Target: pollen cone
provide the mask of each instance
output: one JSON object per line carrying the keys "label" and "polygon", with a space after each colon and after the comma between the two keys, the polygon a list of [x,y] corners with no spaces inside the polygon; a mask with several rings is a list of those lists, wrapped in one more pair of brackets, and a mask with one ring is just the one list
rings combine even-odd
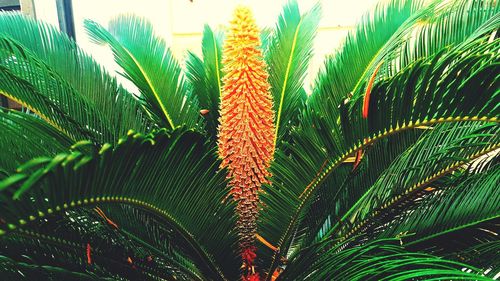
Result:
{"label": "pollen cone", "polygon": [[256,220],[258,212],[259,190],[262,184],[266,182],[270,175],[268,171],[274,152],[274,114],[266,64],[263,59],[259,32],[250,10],[243,7],[238,7],[235,12],[224,42],[223,61],[224,66],[223,87],[221,97],[219,135],[218,143],[220,156],[223,160],[222,167],[227,167],[229,172],[231,192],[237,202],[238,224],[242,257],[244,262],[247,266],[251,265],[253,258],[244,258],[249,256],[254,258],[254,248],[253,243],[256,230]]}

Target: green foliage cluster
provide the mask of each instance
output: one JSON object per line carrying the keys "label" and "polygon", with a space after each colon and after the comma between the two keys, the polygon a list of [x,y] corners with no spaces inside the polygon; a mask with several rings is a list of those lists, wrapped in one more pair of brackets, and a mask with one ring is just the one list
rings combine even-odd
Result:
{"label": "green foliage cluster", "polygon": [[[276,148],[270,183],[262,188],[258,232],[256,269],[262,280],[326,280],[490,280],[500,273],[498,227],[500,215],[499,123],[500,83],[499,5],[493,0],[419,1],[393,0],[380,3],[363,17],[338,49],[327,57],[308,94],[304,82],[313,53],[313,44],[322,10],[319,5],[303,13],[294,0],[286,4],[274,28],[262,32],[263,52],[267,63],[276,116]],[[0,94],[21,104],[26,111],[0,110],[0,275],[7,280],[238,280],[241,262],[238,252],[234,207],[217,152],[218,110],[223,66],[221,61],[223,33],[204,26],[201,57],[190,52],[182,65],[146,19],[120,15],[105,28],[92,21],[86,21],[87,32],[94,43],[109,45],[119,69],[119,74],[134,84],[137,91],[128,90],[73,41],[51,26],[17,14],[0,13]],[[365,101],[369,109],[367,119],[362,114]]]}

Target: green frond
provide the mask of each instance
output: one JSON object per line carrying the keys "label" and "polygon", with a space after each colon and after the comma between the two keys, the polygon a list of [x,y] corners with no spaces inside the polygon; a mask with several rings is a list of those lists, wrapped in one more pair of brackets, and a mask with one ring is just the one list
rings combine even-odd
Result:
{"label": "green frond", "polygon": [[303,220],[302,225],[299,229],[303,229],[307,234],[299,245],[291,246],[301,248],[308,245],[314,241],[323,238],[334,225],[339,222],[340,218],[345,210],[344,206],[349,206],[354,203],[353,199],[361,197],[368,186],[373,185],[381,174],[388,168],[398,156],[414,144],[426,130],[411,130],[394,135],[375,143],[364,151],[362,158],[356,166],[356,158],[353,158],[353,162],[343,164],[338,167],[329,178],[325,180],[315,197]]}
{"label": "green frond", "polygon": [[430,56],[435,54],[445,47],[456,46],[461,44],[465,41],[472,40],[486,33],[489,35],[497,29],[489,24],[490,22],[499,16],[500,7],[490,0],[485,1],[469,0],[460,0],[458,1],[452,1],[448,4],[443,4],[444,8],[420,20],[411,33],[404,36],[403,40],[404,44],[401,45],[390,54],[388,54],[390,73],[394,74],[401,69],[418,59]]}
{"label": "green frond", "polygon": [[102,281],[107,280],[114,280],[98,276],[72,271],[64,268],[42,265],[32,264],[24,262],[18,262],[8,257],[0,256],[0,275],[7,280],[51,280],[86,281],[98,280]]}
{"label": "green frond", "polygon": [[73,143],[73,141],[53,127],[37,117],[29,114],[0,108],[0,142],[0,149],[1,153],[0,162],[0,179],[14,172],[19,165],[33,158],[42,156],[53,157],[59,152],[67,150]]}
{"label": "green frond", "polygon": [[[188,259],[189,253],[184,252],[180,256],[179,251],[183,250],[183,240],[175,235],[175,231],[159,221],[155,221],[147,212],[125,206],[116,206],[111,213],[108,208],[96,206],[94,209],[78,208],[62,213],[47,216],[47,220],[42,220],[32,223],[29,230],[20,230],[0,240],[3,253],[16,260],[65,268],[75,271],[90,273],[100,276],[112,277],[120,280],[127,279],[145,279],[149,276],[155,276],[161,280],[201,280],[200,273],[194,263]],[[144,243],[144,238],[147,242],[149,237],[154,237],[155,241],[150,244]],[[123,215],[132,221],[121,221]],[[145,230],[139,232],[133,231],[139,227]],[[138,227],[131,227],[134,223]],[[152,231],[144,236],[147,231]],[[140,216],[135,217],[136,213]]]}
{"label": "green frond", "polygon": [[206,128],[210,135],[215,139],[217,136],[217,130],[219,122],[219,106],[222,83],[222,40],[223,34],[212,30],[208,25],[205,25],[202,40],[202,48],[203,58],[201,59],[192,53],[189,53],[186,62],[186,74],[193,88],[193,94],[198,97],[200,105],[200,109],[209,111],[202,115],[206,123]]}
{"label": "green frond", "polygon": [[85,20],[85,26],[92,40],[99,44],[109,44],[116,62],[122,69],[122,75],[135,84],[139,90],[148,110],[161,120],[162,127],[171,128],[176,128],[184,125],[190,128],[198,127],[200,121],[198,104],[195,98],[190,92],[185,80],[182,69],[163,39],[155,35],[152,24],[145,19],[129,15],[127,16],[119,16],[110,22],[107,30],[94,21]]}
{"label": "green frond", "polygon": [[264,57],[266,57],[268,52],[269,52],[269,48],[272,38],[273,33],[273,29],[270,27],[264,27],[263,29],[262,27],[260,34],[260,38],[262,46],[262,52],[264,55]]}
{"label": "green frond", "polygon": [[[346,202],[346,207],[340,220],[342,226],[336,225],[330,230],[330,234],[344,239],[352,236],[356,233],[372,232],[372,224],[382,225],[383,223],[376,221],[386,216],[391,218],[391,212],[393,208],[402,213],[416,200],[425,194],[424,188],[431,186],[441,177],[459,168],[464,164],[476,159],[487,151],[491,150],[498,146],[499,140],[495,133],[498,129],[498,125],[485,124],[466,125],[460,124],[442,124],[426,134],[396,159],[391,164],[379,177],[375,183],[364,191],[362,196],[354,201]],[[356,199],[352,195],[349,200]]]}
{"label": "green frond", "polygon": [[294,0],[288,2],[284,7],[275,27],[272,31],[267,46],[265,59],[269,67],[269,80],[274,100],[274,106],[276,114],[276,130],[275,143],[285,135],[287,134],[291,125],[295,125],[299,113],[307,96],[303,88],[304,81],[310,60],[313,54],[313,44],[320,17],[320,6],[316,5],[309,11],[301,15],[297,2]]}
{"label": "green frond", "polygon": [[[398,240],[385,239],[387,240],[375,240],[358,247],[344,250],[338,247],[333,247],[327,242],[316,244],[303,251],[295,258],[289,261],[286,267],[277,280],[392,280],[416,280],[420,279],[431,280],[491,280],[483,276],[479,270],[458,262],[447,260],[427,254],[408,251],[401,247]],[[462,267],[472,272],[462,271]]]}
{"label": "green frond", "polygon": [[[154,260],[158,258],[160,262],[166,261],[171,269],[173,274],[186,276],[188,280],[202,280],[203,273],[197,268],[205,262],[198,259],[196,254],[183,237],[176,232],[174,228],[145,211],[132,206],[120,205],[104,205],[102,209],[108,218],[118,225],[117,230],[143,248],[146,255],[150,256]],[[102,223],[113,229],[115,227],[109,224],[106,219],[101,218]]]}
{"label": "green frond", "polygon": [[[276,152],[274,164],[271,168],[273,176],[273,186],[264,187],[265,192],[261,197],[266,208],[262,211],[260,227],[262,236],[273,245],[280,248],[281,252],[273,254],[271,269],[278,264],[278,255],[285,255],[294,232],[310,205],[316,191],[344,160],[376,142],[403,131],[416,129],[422,126],[435,126],[441,123],[455,123],[461,121],[496,121],[498,117],[496,81],[495,71],[498,58],[498,42],[487,43],[481,38],[459,47],[447,50],[433,57],[418,61],[393,77],[376,83],[371,93],[370,104],[370,112],[367,121],[361,118],[361,105],[357,104],[350,112],[346,105],[332,108],[326,103],[313,104],[301,120],[301,126],[292,132],[292,142]],[[342,123],[330,113],[336,110],[342,112],[343,108],[347,108],[342,118]]]}
{"label": "green frond", "polygon": [[499,7],[492,1],[465,0],[447,1],[435,0],[430,4],[419,9],[401,25],[397,31],[384,45],[366,68],[364,73],[358,78],[356,86],[351,90],[353,94],[351,105],[361,102],[366,90],[365,84],[379,64],[383,65],[376,76],[381,79],[391,77],[409,65],[420,59],[437,54],[444,48],[456,47],[482,36],[486,32],[491,34],[496,28],[490,24],[488,30],[484,29],[482,25],[492,20],[498,22]]}
{"label": "green frond", "polygon": [[436,192],[424,199],[410,212],[399,217],[388,225],[384,227],[384,231],[380,233],[380,237],[393,237],[401,233],[411,233],[412,235],[405,239],[405,243],[419,243],[429,239],[481,223],[485,221],[493,220],[500,217],[500,195],[496,190],[500,183],[500,171],[498,165],[486,172],[473,175],[461,182],[456,186],[445,188]]}
{"label": "green frond", "polygon": [[96,143],[101,143],[107,140],[112,140],[111,124],[106,124],[106,120],[99,110],[85,97],[78,94],[65,80],[60,77],[43,62],[38,59],[27,50],[9,38],[1,38],[0,43],[0,57],[4,58],[0,67],[0,93],[25,106],[39,116],[45,121],[63,134],[75,141],[89,139]]}
{"label": "green frond", "polygon": [[207,148],[202,136],[191,131],[177,130],[171,133],[163,130],[151,135],[147,135],[131,132],[119,141],[115,148],[105,144],[101,149],[90,154],[79,151],[77,145],[74,152],[60,154],[53,158],[41,163],[28,163],[19,169],[20,174],[16,174],[0,183],[2,206],[2,218],[6,223],[2,224],[0,233],[7,234],[18,228],[30,227],[24,223],[42,218],[49,214],[70,210],[76,207],[98,204],[121,204],[130,205],[147,210],[171,224],[197,251],[198,256],[210,270],[203,273],[215,279],[231,278],[238,275],[238,262],[232,254],[235,250],[236,236],[234,232],[233,204],[220,204],[227,201],[226,173],[218,170],[220,163],[217,159],[214,151]]}
{"label": "green frond", "polygon": [[313,93],[310,98],[310,103],[332,103],[334,107],[337,107],[341,101],[354,93],[361,81],[370,75],[374,68],[379,62],[382,54],[392,40],[399,37],[399,33],[410,25],[415,21],[415,15],[419,9],[423,8],[423,1],[395,0],[379,2],[373,11],[374,12],[366,13],[358,23],[353,31],[349,32],[341,47],[332,54],[328,56],[316,79]]}
{"label": "green frond", "polygon": [[[481,234],[485,233],[484,229],[478,229],[475,233],[460,232],[454,237],[445,237],[448,239],[452,238],[454,242],[456,242],[464,238],[462,235],[472,234],[471,238],[476,240],[473,246],[470,246],[464,249],[458,249],[454,248],[460,243],[452,243],[446,250],[448,250],[444,256],[444,258],[466,263],[474,266],[483,269],[485,275],[493,279],[500,271],[500,262],[497,257],[500,250],[500,241],[495,235],[491,235],[490,239],[486,239],[483,238],[478,242],[478,232],[482,232]],[[494,221],[489,229],[496,229],[498,225],[498,220]],[[440,239],[438,243],[444,241],[446,245],[446,240]],[[430,249],[434,251],[436,249]]]}
{"label": "green frond", "polygon": [[152,124],[139,101],[124,89],[100,66],[88,55],[81,50],[73,41],[54,27],[19,14],[4,13],[0,14],[0,30],[1,84],[0,93],[26,106],[59,130],[68,133],[74,140],[93,139],[97,142],[115,142],[130,129],[144,132],[151,128]]}

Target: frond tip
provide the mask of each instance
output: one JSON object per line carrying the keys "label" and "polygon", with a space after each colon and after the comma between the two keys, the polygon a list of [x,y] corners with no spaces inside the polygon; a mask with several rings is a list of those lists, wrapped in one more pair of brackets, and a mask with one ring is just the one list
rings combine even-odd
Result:
{"label": "frond tip", "polygon": [[266,63],[264,62],[262,52],[260,48],[261,43],[257,26],[250,10],[244,7],[237,7],[224,44],[223,59],[224,69],[223,86],[221,98],[219,137],[219,154],[223,161],[221,166],[229,169],[231,192],[237,202],[237,211],[239,215],[239,221],[238,226],[242,253],[247,249],[251,249],[255,235],[256,227],[256,218],[258,211],[258,193],[261,186],[270,175],[268,171],[274,152],[273,138],[275,133],[274,114]]}

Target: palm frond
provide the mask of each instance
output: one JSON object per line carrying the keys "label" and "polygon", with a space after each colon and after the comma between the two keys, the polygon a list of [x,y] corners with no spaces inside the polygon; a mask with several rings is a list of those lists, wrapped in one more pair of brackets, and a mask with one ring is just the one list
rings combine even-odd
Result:
{"label": "palm frond", "polygon": [[[398,240],[385,239],[372,241],[362,246],[346,250],[336,247],[332,247],[326,242],[320,243],[302,251],[300,255],[289,262],[277,280],[392,280],[413,280],[417,279],[434,280],[491,280],[482,276],[480,270],[461,263],[447,260],[427,254],[408,251],[401,247]],[[472,272],[462,271],[462,267]]]}
{"label": "palm frond", "polygon": [[[498,136],[494,135],[498,129],[498,125],[488,125],[484,126],[472,124],[468,126],[461,124],[444,124],[433,129],[416,145],[411,147],[394,162],[390,158],[387,162],[392,164],[382,175],[372,187],[368,188],[369,179],[362,177],[367,174],[360,170],[361,176],[357,181],[347,178],[345,169],[338,168],[334,174],[337,178],[327,181],[323,184],[333,184],[330,190],[336,194],[327,197],[332,199],[325,207],[326,214],[330,215],[331,225],[322,231],[330,235],[340,232],[341,241],[351,236],[357,232],[363,232],[371,224],[372,216],[376,218],[386,210],[398,206],[406,200],[410,200],[429,184],[437,179],[436,174],[443,175],[467,162],[481,155],[486,150],[490,150],[498,147]],[[281,220],[285,220],[288,215],[284,206],[279,214],[273,213],[273,215],[280,216],[276,221],[265,220],[266,231],[271,227],[280,227]],[[272,196],[279,196],[281,206],[292,203],[289,193],[277,189]],[[290,239],[297,239],[297,230],[293,228],[287,249],[280,244],[283,256],[293,254],[288,252],[288,247],[294,242]],[[298,215],[296,224],[304,221],[305,214]],[[309,236],[317,235],[317,227],[305,231],[312,231]],[[306,209],[319,206],[314,203]],[[301,243],[307,245],[307,239]]]}
{"label": "palm frond", "polygon": [[482,124],[465,125],[459,124],[443,124],[434,128],[431,132],[425,134],[411,147],[394,160],[391,164],[379,177],[375,183],[364,191],[362,196],[358,198],[352,196],[344,206],[348,207],[339,221],[345,225],[338,227],[340,223],[333,227],[331,231],[343,239],[350,237],[356,233],[369,232],[371,224],[384,216],[390,217],[392,208],[402,212],[411,205],[412,201],[420,197],[422,193],[427,193],[424,189],[431,186],[436,180],[449,173],[458,169],[465,164],[498,147],[499,139],[496,133],[499,125],[493,124],[480,125]]}
{"label": "palm frond", "polygon": [[434,13],[429,14],[427,18],[423,18],[415,27],[412,32],[404,36],[402,44],[386,57],[389,67],[386,67],[391,71],[386,75],[392,75],[413,62],[418,59],[430,56],[438,52],[443,48],[447,46],[455,46],[461,44],[465,41],[472,40],[478,36],[486,33],[490,34],[497,29],[489,23],[499,16],[500,7],[493,1],[461,0],[442,5],[446,7]]}
{"label": "palm frond", "polygon": [[0,256],[0,272],[3,278],[10,280],[61,280],[76,281],[85,280],[89,281],[96,280],[115,280],[117,279],[106,278],[84,273],[76,272],[63,268],[44,265],[39,265],[22,262],[18,262],[10,258],[4,256]]}
{"label": "palm frond", "polygon": [[[485,275],[493,279],[500,271],[500,262],[497,257],[500,250],[500,241],[495,235],[491,235],[490,239],[483,239],[478,243],[473,243],[473,246],[470,246],[464,249],[462,248],[458,249],[452,248],[458,244],[456,243],[451,244],[449,248],[446,248],[446,253],[444,258],[466,263],[474,266],[483,269]],[[445,237],[448,238],[458,238],[453,241],[458,241],[464,238],[464,236],[458,236],[465,234],[472,234],[475,240],[478,236],[477,233],[467,233],[461,232],[455,237]],[[499,221],[497,220],[495,224],[490,228],[497,229]],[[484,235],[486,231],[482,231]],[[432,251],[437,250],[433,248]]]}
{"label": "palm frond", "polygon": [[[411,3],[414,7],[412,15],[408,17],[395,32],[384,44],[366,67],[361,75],[356,77],[357,84],[350,90],[353,95],[351,105],[360,102],[367,88],[365,83],[380,65],[382,66],[377,75],[380,79],[391,77],[408,65],[413,63],[420,58],[431,56],[436,54],[446,47],[452,47],[459,46],[462,42],[477,38],[479,29],[490,34],[496,28],[491,25],[489,32],[481,28],[483,24],[498,16],[499,7],[493,1],[463,0],[457,1],[433,1],[428,5],[422,5],[423,2]],[[457,32],[448,32],[452,30]]]}
{"label": "palm frond", "polygon": [[[354,163],[345,163],[338,167],[329,178],[325,181],[315,197],[314,201],[305,216],[302,227],[307,234],[300,247],[311,244],[313,240],[321,239],[340,219],[344,210],[343,206],[348,206],[355,202],[350,200],[361,197],[366,187],[373,185],[381,174],[386,170],[397,157],[415,143],[425,130],[412,130],[397,134],[375,143],[370,147],[365,150],[358,164]],[[352,161],[356,161],[355,157]]]}
{"label": "palm frond", "polygon": [[90,154],[79,151],[78,146],[89,146],[85,143],[75,147],[75,151],[58,155],[52,159],[28,162],[19,168],[20,173],[12,176],[0,183],[2,206],[2,219],[7,222],[1,225],[1,233],[6,234],[19,227],[30,227],[28,223],[49,214],[68,210],[76,207],[97,204],[126,204],[142,208],[158,216],[170,224],[196,249],[199,257],[210,270],[203,273],[215,279],[232,278],[238,274],[238,262],[232,254],[235,250],[236,236],[234,232],[233,204],[221,204],[227,196],[225,171],[219,171],[220,162],[216,158],[215,152],[207,148],[202,137],[197,133],[181,130],[170,133],[163,130],[151,135],[143,135],[132,132],[125,138],[121,139],[113,150],[110,145],[104,145],[103,148]]}
{"label": "palm frond", "polygon": [[[86,129],[85,138],[89,135],[102,143],[107,142],[115,142],[130,129],[144,132],[151,128],[152,123],[138,100],[119,85],[116,80],[110,75],[88,55],[81,50],[73,41],[54,27],[19,14],[4,13],[0,14],[0,30],[2,41],[0,50],[2,71],[2,94],[27,106],[57,128],[67,131],[78,140],[83,139],[81,130]],[[91,111],[86,114],[82,108]],[[11,91],[5,91],[7,86]]]}
{"label": "palm frond", "polygon": [[311,102],[325,103],[326,102],[332,103],[334,109],[338,106],[342,100],[346,98],[355,91],[366,77],[372,73],[374,67],[379,63],[381,55],[388,47],[395,38],[399,38],[401,32],[413,24],[416,18],[415,14],[423,7],[423,1],[406,1],[393,0],[379,3],[377,5],[371,13],[366,13],[356,25],[356,29],[348,33],[341,47],[326,59],[323,67],[318,74],[316,79],[313,93],[310,98]]}
{"label": "palm frond", "polygon": [[114,54],[115,61],[124,70],[121,74],[135,84],[139,90],[148,110],[162,121],[162,126],[168,128],[175,128],[185,125],[191,128],[197,127],[200,120],[198,104],[195,98],[189,91],[181,68],[163,39],[155,35],[153,25],[145,19],[130,15],[126,16],[119,16],[110,22],[107,30],[94,21],[85,20],[85,26],[89,35],[94,42],[101,44],[109,44]]}
{"label": "palm frond", "polygon": [[0,149],[1,153],[0,162],[0,179],[14,172],[19,165],[33,158],[42,156],[53,157],[59,152],[67,150],[73,143],[73,141],[53,127],[35,116],[24,113],[8,110],[0,109],[0,143]]}
{"label": "palm frond", "polygon": [[[0,240],[0,245],[3,254],[15,260],[66,268],[75,271],[95,274],[99,276],[109,276],[118,279],[145,279],[149,276],[156,276],[160,279],[202,280],[195,264],[189,260],[187,253],[183,253],[180,259],[178,243],[182,243],[182,239],[172,235],[175,231],[166,227],[162,228],[163,234],[156,243],[150,244],[144,242],[145,236],[138,237],[129,232],[131,224],[135,224],[158,233],[150,224],[153,219],[143,211],[136,210],[148,218],[144,221],[134,220],[128,223],[117,219],[117,212],[103,212],[97,205],[94,209],[78,208],[62,213],[50,215],[43,220],[31,224],[30,230],[20,230]],[[125,207],[124,212],[129,213],[130,209]],[[113,219],[113,225],[110,224],[109,218]],[[151,245],[160,246],[156,249]],[[123,206],[118,206],[115,211]],[[163,225],[159,222],[157,226]]]}
{"label": "palm frond", "polygon": [[3,37],[0,43],[0,55],[3,59],[0,68],[0,92],[4,95],[25,106],[35,113],[52,126],[75,141],[89,139],[96,143],[101,143],[107,140],[112,140],[111,124],[107,124],[106,119],[84,96],[78,95],[70,85],[53,71],[44,63],[11,39]]}
{"label": "palm frond", "polygon": [[396,220],[388,226],[384,227],[383,237],[392,237],[404,232],[415,233],[408,240],[414,243],[450,232],[455,230],[499,217],[500,203],[499,193],[495,190],[500,184],[500,171],[497,166],[485,174],[480,173],[472,176],[455,187],[446,188],[426,198],[410,213]]}
{"label": "palm frond", "polygon": [[340,108],[331,108],[324,103],[314,104],[301,120],[301,127],[296,129],[291,143],[277,151],[274,164],[271,169],[273,175],[273,186],[264,187],[265,192],[261,197],[265,208],[261,215],[261,236],[283,252],[273,254],[274,267],[278,261],[278,255],[286,254],[291,237],[311,203],[313,196],[324,180],[345,160],[376,142],[403,131],[432,126],[442,123],[465,121],[497,121],[498,114],[497,99],[498,99],[496,70],[498,58],[496,51],[499,45],[494,41],[489,43],[483,37],[458,47],[444,50],[433,57],[420,60],[391,78],[376,83],[372,90],[370,102],[370,114],[367,121],[361,118],[361,105],[357,104],[351,112],[341,103],[340,111],[344,110],[341,120],[328,113]]}
{"label": "palm frond", "polygon": [[[163,275],[155,272],[155,264],[150,264],[140,261],[137,255],[129,248],[119,248],[122,247],[132,247],[132,249],[136,249],[130,241],[122,236],[119,240],[111,241],[113,244],[104,244],[108,242],[93,235],[88,235],[84,236],[74,235],[72,240],[67,240],[62,238],[58,235],[52,236],[46,234],[33,231],[21,231],[2,240],[0,244],[3,254],[14,260],[28,264],[32,266],[41,265],[59,268],[69,270],[76,273],[92,274],[94,276],[107,277],[114,280],[119,280],[142,279],[149,274],[155,275],[165,279],[171,271],[166,268]],[[127,262],[127,257],[133,257],[134,261],[132,265]],[[59,232],[71,232],[64,229],[59,229]],[[88,230],[96,229],[93,227]]]}
{"label": "palm frond", "polygon": [[[203,261],[197,260],[197,255],[185,240],[172,227],[144,211],[132,206],[122,205],[118,206],[108,205],[102,208],[105,217],[100,220],[110,228],[118,230],[131,240],[137,244],[144,248],[145,252],[146,258],[151,257],[150,262],[155,261],[159,270],[168,271],[177,275],[185,275],[187,280],[203,280],[203,274],[198,268],[199,265],[203,265]],[[162,269],[162,263],[167,263],[166,269]],[[112,220],[111,223],[107,220]],[[117,227],[112,224],[115,223]]]}
{"label": "palm frond", "polygon": [[265,59],[269,67],[269,80],[274,101],[274,106],[276,113],[276,131],[275,142],[288,132],[290,126],[295,124],[299,113],[307,96],[303,88],[304,81],[310,60],[313,54],[313,44],[320,17],[320,6],[316,5],[309,11],[302,15],[301,14],[296,0],[288,2],[284,7],[275,28],[271,32],[268,44],[267,42]]}
{"label": "palm frond", "polygon": [[219,105],[222,85],[222,40],[223,34],[212,30],[208,25],[205,25],[202,40],[202,48],[203,58],[201,59],[193,53],[189,53],[186,63],[186,74],[193,88],[193,94],[197,96],[202,110],[208,110],[208,112],[202,114],[207,124],[205,127],[214,140],[217,136],[217,129],[219,122]]}
{"label": "palm frond", "polygon": [[[363,136],[355,137],[355,132],[362,132],[361,128],[364,121],[362,121],[359,107],[355,108],[354,113],[349,113],[348,106],[344,101],[337,104],[331,103],[328,98],[326,103],[322,100],[314,106],[320,107],[316,110],[313,105],[311,112],[307,113],[302,120],[304,131],[301,137],[305,136],[314,136],[316,142],[322,143],[327,150],[324,152],[318,151],[318,155],[325,154],[325,158],[318,158],[316,165],[318,174],[331,168],[333,166],[322,164],[328,156],[329,157],[327,153],[335,155],[339,153],[353,157],[352,150],[356,151],[356,145],[349,147],[345,140],[354,139],[363,140],[363,144],[371,145],[365,141],[371,137]],[[406,126],[401,124],[413,124],[414,129],[419,127],[414,125],[421,122],[420,120],[433,119],[424,115],[432,114],[430,109],[421,115],[415,123],[402,120],[395,121],[394,116],[395,111],[392,109],[379,109],[385,112],[393,115],[393,116],[385,116],[369,118],[369,123],[375,123],[387,121],[392,118],[393,125],[384,129],[380,128],[379,135],[391,135],[390,131],[397,131]],[[380,91],[381,95],[386,95],[388,90],[404,93],[408,91],[404,89],[397,90],[387,87]],[[413,100],[413,107],[419,103],[418,98],[410,98],[407,100]],[[496,93],[492,92],[486,96],[494,100]],[[394,97],[391,99],[394,103],[399,101],[399,98]],[[449,91],[450,98],[454,96],[455,91]],[[411,80],[406,80],[406,84],[412,86]],[[427,109],[424,105],[428,102],[423,102],[422,109]],[[462,107],[462,103],[457,103],[456,107]],[[359,127],[354,127],[352,123],[359,124]],[[496,82],[486,82],[491,86]],[[409,112],[401,109],[400,113]],[[393,103],[390,107],[399,106]],[[445,109],[448,107],[442,106],[436,106]],[[437,86],[432,83],[431,87]],[[477,34],[484,34],[484,32],[480,32]],[[446,88],[444,83],[442,89]],[[428,76],[424,79],[428,79],[431,76]],[[432,75],[429,71],[428,75]],[[381,108],[385,107],[377,105]],[[338,124],[340,119],[340,127]],[[387,130],[390,134],[386,134]],[[346,147],[343,151],[342,147]],[[452,74],[449,79],[452,79]],[[409,76],[413,79],[416,78]]]}
{"label": "palm frond", "polygon": [[260,34],[260,38],[262,45],[262,52],[264,55],[264,57],[266,57],[268,52],[269,52],[269,48],[271,41],[273,33],[273,29],[270,27],[265,27],[261,29]]}

